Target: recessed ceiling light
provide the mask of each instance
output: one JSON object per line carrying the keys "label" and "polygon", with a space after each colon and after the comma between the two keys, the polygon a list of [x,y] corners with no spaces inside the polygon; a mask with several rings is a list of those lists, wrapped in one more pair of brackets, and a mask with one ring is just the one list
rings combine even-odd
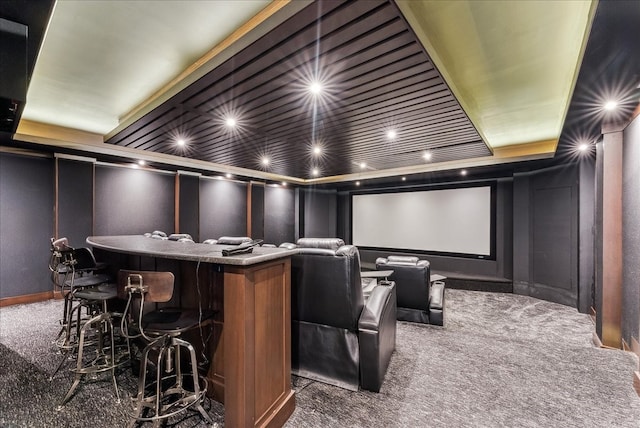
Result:
{"label": "recessed ceiling light", "polygon": [[428,151],[425,151],[423,154],[423,158],[428,161],[432,159],[432,153]]}
{"label": "recessed ceiling light", "polygon": [[286,187],[287,185],[287,183],[283,181],[282,183],[281,183],[283,187]]}
{"label": "recessed ceiling light", "polygon": [[363,163],[360,163],[360,167],[361,169],[365,169],[367,166],[365,162],[361,162]]}
{"label": "recessed ceiling light", "polygon": [[186,142],[183,138],[179,138],[176,143],[177,143],[178,146],[183,146],[187,143]]}
{"label": "recessed ceiling light", "polygon": [[460,171],[460,173],[462,176],[466,176],[467,174],[467,170],[464,169]]}
{"label": "recessed ceiling light", "polygon": [[138,163],[138,165],[143,166],[146,164],[145,160],[139,160]]}
{"label": "recessed ceiling light", "polygon": [[403,176],[402,179],[402,181],[406,181],[406,177]]}
{"label": "recessed ceiling light", "polygon": [[578,147],[578,151],[579,150],[583,152],[588,150],[589,148],[589,144],[585,143],[581,143]]}
{"label": "recessed ceiling light", "polygon": [[263,157],[261,161],[262,165],[269,165],[270,161],[268,157]]}
{"label": "recessed ceiling light", "polygon": [[314,176],[318,176],[319,174],[319,170],[317,168],[313,168],[312,173]]}
{"label": "recessed ceiling light", "polygon": [[321,93],[322,91],[322,84],[316,80],[309,85],[309,90],[312,94],[317,95]]}
{"label": "recessed ceiling light", "polygon": [[610,100],[611,101],[607,101],[604,106],[604,109],[609,111],[613,110],[617,107],[618,103],[616,101]]}
{"label": "recessed ceiling light", "polygon": [[228,180],[229,179],[233,177],[232,174],[228,173],[226,173],[225,176]]}
{"label": "recessed ceiling light", "polygon": [[131,167],[135,169],[138,169],[138,164],[134,163],[130,165],[132,166]]}
{"label": "recessed ceiling light", "polygon": [[393,139],[397,137],[397,132],[394,130],[390,130],[386,132],[388,133],[386,134],[388,139]]}
{"label": "recessed ceiling light", "polygon": [[360,186],[360,181],[356,181],[355,184],[356,186]]}
{"label": "recessed ceiling light", "polygon": [[230,117],[225,120],[225,124],[229,127],[235,127],[237,123],[236,119],[232,117]]}
{"label": "recessed ceiling light", "polygon": [[315,146],[313,149],[313,154],[318,155],[320,155],[322,151],[321,147],[319,146]]}

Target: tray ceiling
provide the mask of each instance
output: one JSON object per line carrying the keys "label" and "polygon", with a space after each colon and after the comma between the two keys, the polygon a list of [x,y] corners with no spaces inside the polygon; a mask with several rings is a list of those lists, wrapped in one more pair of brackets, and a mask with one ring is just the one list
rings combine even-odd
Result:
{"label": "tray ceiling", "polygon": [[[352,180],[548,157],[554,155],[573,90],[596,5],[592,1],[542,2],[412,1],[297,1],[77,2],[60,0],[56,4],[29,89],[27,102],[18,133],[20,139],[103,153],[267,179],[287,179],[302,183]],[[85,133],[86,138],[47,136],[41,124],[65,127]],[[309,92],[312,82],[322,85],[319,95]],[[228,127],[226,121],[232,118],[237,126]]]}

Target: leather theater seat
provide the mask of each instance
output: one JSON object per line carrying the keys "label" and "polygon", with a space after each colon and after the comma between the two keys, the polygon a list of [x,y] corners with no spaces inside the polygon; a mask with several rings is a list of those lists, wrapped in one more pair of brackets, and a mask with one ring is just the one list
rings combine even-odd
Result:
{"label": "leather theater seat", "polygon": [[360,274],[360,258],[357,248],[336,238],[303,238],[297,241],[298,254],[292,256],[292,372],[297,375],[353,390],[363,389],[379,392],[391,357],[395,349],[396,327],[396,295],[394,282],[377,285],[366,301],[363,295]]}
{"label": "leather theater seat", "polygon": [[397,315],[399,320],[439,325],[444,325],[444,282],[430,283],[430,263],[426,260],[420,260],[416,257],[404,256],[390,256],[386,258],[377,258],[376,263],[376,270],[392,270],[393,274],[388,277],[396,283],[397,293]]}

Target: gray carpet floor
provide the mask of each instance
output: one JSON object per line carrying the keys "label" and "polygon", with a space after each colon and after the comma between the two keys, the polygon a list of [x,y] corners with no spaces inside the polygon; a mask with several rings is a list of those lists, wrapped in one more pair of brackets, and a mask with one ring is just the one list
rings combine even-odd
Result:
{"label": "gray carpet floor", "polygon": [[[380,393],[353,392],[294,376],[293,385],[296,395],[296,408],[286,427],[640,427],[640,399],[632,388],[632,372],[638,368],[638,357],[627,352],[594,348],[591,341],[593,326],[588,317],[568,307],[518,295],[457,290],[446,290],[445,328],[398,322],[397,346]],[[126,427],[131,409],[130,399],[136,388],[136,380],[127,370],[117,375],[123,401],[115,404],[112,385],[105,376],[83,383],[74,397],[60,412],[54,409],[72,382],[71,374],[65,371],[48,381],[61,357],[51,342],[57,333],[57,319],[62,311],[61,300],[0,308],[0,427]],[[169,421],[168,426],[182,427],[203,426],[197,414],[189,413],[184,417]],[[217,422],[224,425],[224,407],[207,399],[206,408]]]}

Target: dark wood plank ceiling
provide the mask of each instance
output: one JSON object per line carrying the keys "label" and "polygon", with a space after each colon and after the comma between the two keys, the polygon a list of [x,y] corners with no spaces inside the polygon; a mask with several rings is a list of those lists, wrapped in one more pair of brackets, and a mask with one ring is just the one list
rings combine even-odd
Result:
{"label": "dark wood plank ceiling", "polygon": [[[305,179],[314,177],[312,171],[315,167],[321,177],[358,173],[364,161],[367,170],[380,170],[424,164],[423,152],[429,151],[433,157],[427,162],[439,162],[491,155],[490,149],[484,143],[393,3],[388,1],[323,1],[312,4],[163,104],[111,138],[106,143],[182,156],[227,165]],[[312,96],[307,89],[312,80],[321,81],[324,89],[320,96]],[[238,120],[237,126],[231,129],[224,124],[231,115]],[[391,141],[385,133],[393,128],[398,136]],[[176,146],[176,138],[184,138],[187,143],[183,148]],[[316,144],[322,147],[321,155],[314,155],[312,149]],[[261,160],[266,155],[270,160],[269,166],[262,165]]]}

